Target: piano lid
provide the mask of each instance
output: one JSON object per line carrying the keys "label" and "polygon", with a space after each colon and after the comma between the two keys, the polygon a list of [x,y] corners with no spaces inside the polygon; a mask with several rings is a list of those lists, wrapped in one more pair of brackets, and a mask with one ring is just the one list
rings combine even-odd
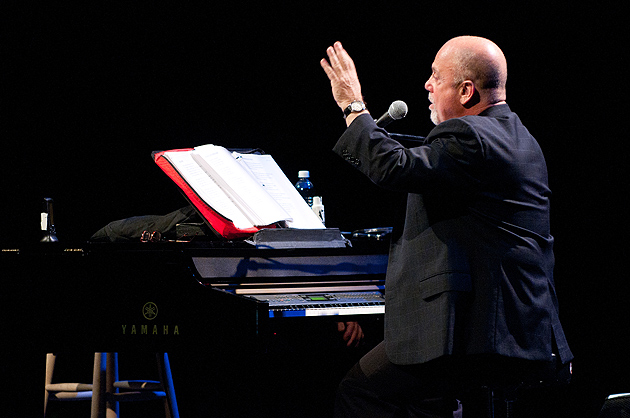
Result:
{"label": "piano lid", "polygon": [[317,255],[297,255],[293,254],[269,256],[235,257],[220,257],[204,256],[192,258],[195,267],[201,277],[205,279],[230,278],[299,277],[310,276],[336,276],[384,274],[386,270],[388,258],[387,254],[341,254]]}

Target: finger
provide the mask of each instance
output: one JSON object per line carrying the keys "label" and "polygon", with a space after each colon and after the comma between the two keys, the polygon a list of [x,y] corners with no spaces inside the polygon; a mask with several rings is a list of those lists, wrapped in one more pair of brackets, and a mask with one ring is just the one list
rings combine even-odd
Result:
{"label": "finger", "polygon": [[356,324],[356,335],[355,339],[356,343],[355,342],[355,347],[358,347],[362,341],[364,337],[364,334],[361,327],[357,322]]}
{"label": "finger", "polygon": [[320,64],[330,80],[336,80],[337,78],[335,73],[326,59],[321,59]]}
{"label": "finger", "polygon": [[347,344],[348,348],[352,346],[357,347],[359,344],[361,340],[361,333],[360,326],[359,328],[358,326],[354,328],[352,335]]}
{"label": "finger", "polygon": [[362,330],[360,326],[357,322],[347,322],[346,325],[347,329],[343,339],[348,342],[347,343],[348,348],[353,345],[357,347],[362,337]]}
{"label": "finger", "polygon": [[336,42],[334,45],[334,49],[337,59],[341,66],[345,69],[352,70],[354,71],[354,63],[352,59],[348,53],[342,45],[341,42]]}
{"label": "finger", "polygon": [[339,56],[335,47],[328,47],[327,50],[327,54],[329,59],[330,65],[333,69],[339,68],[343,68],[341,64]]}
{"label": "finger", "polygon": [[355,330],[354,322],[348,322],[345,324],[346,330],[343,337],[344,341],[346,341],[348,342],[352,337]]}
{"label": "finger", "polygon": [[347,347],[349,347],[356,346],[358,343],[357,339],[356,330],[355,330],[347,341]]}

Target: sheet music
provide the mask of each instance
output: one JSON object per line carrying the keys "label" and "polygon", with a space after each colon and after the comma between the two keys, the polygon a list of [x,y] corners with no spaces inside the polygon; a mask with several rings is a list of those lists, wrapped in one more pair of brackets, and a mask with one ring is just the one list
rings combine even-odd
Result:
{"label": "sheet music", "polygon": [[196,147],[192,157],[201,167],[219,186],[228,197],[243,213],[248,220],[251,226],[263,226],[286,220],[290,220],[291,216],[262,188],[258,186],[256,180],[238,163],[233,155],[223,147],[211,145]]}
{"label": "sheet music", "polygon": [[250,223],[235,204],[217,184],[194,160],[190,152],[167,152],[163,154],[178,170],[181,175],[196,192],[203,201],[212,206],[214,210],[230,220],[238,227],[247,227]]}
{"label": "sheet music", "polygon": [[236,157],[236,161],[240,162],[259,183],[292,218],[287,222],[288,227],[304,229],[319,229],[324,227],[321,221],[304,200],[295,187],[288,179],[271,155],[243,154],[233,153]]}
{"label": "sheet music", "polygon": [[313,212],[270,155],[263,155],[231,153],[223,147],[212,145],[197,146],[193,151],[164,152],[164,157],[169,160],[203,201],[223,216],[232,221],[237,228],[246,229],[255,226],[265,226],[284,221],[290,227],[304,229],[314,229],[325,228],[318,216]]}

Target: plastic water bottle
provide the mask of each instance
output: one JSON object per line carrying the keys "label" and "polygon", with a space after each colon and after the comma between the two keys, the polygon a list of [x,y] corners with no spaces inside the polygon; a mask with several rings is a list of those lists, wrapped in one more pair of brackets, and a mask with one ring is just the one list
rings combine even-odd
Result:
{"label": "plastic water bottle", "polygon": [[310,175],[309,171],[303,170],[298,172],[298,180],[295,186],[299,193],[303,197],[310,207],[313,205],[314,189],[313,183],[309,179]]}

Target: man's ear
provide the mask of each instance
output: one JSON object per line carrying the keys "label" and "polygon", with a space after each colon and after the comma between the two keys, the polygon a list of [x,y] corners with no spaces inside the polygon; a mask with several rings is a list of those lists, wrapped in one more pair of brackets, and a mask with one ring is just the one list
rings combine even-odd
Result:
{"label": "man's ear", "polygon": [[475,87],[474,83],[470,80],[465,80],[460,86],[459,90],[460,98],[460,102],[464,107],[469,108],[479,103],[480,99],[479,93]]}

